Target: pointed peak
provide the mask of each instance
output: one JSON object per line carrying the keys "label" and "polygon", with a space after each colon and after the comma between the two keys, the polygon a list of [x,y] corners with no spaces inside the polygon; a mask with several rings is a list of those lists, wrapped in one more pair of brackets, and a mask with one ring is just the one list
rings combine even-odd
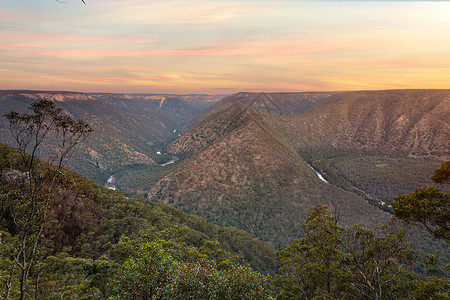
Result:
{"label": "pointed peak", "polygon": [[247,107],[258,111],[263,113],[276,114],[283,114],[283,111],[271,97],[267,94],[263,92],[262,92],[256,96],[248,105]]}

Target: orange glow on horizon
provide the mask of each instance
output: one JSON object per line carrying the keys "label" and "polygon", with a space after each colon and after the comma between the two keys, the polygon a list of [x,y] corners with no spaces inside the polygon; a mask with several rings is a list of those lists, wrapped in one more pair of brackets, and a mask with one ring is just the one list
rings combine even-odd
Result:
{"label": "orange glow on horizon", "polygon": [[74,3],[63,5],[32,0],[27,5],[17,2],[1,4],[0,61],[0,89],[70,90],[92,92],[203,93],[229,93],[241,91],[308,91],[412,88],[450,88],[450,2],[410,2],[270,1],[207,1],[179,0],[171,2],[156,0],[151,3],[141,0],[115,2],[99,0],[93,5],[81,6]]}

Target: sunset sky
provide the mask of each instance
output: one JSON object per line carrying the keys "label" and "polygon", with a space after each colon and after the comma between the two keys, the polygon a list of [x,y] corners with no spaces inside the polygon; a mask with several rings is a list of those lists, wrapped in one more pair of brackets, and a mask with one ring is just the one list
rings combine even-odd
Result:
{"label": "sunset sky", "polygon": [[76,0],[0,0],[0,89],[68,90],[86,92],[187,93],[231,93],[241,91],[309,91],[414,88],[450,88],[450,2],[406,1],[288,1],[276,0],[268,1],[246,0],[241,1],[143,0],[86,0],[87,6]]}

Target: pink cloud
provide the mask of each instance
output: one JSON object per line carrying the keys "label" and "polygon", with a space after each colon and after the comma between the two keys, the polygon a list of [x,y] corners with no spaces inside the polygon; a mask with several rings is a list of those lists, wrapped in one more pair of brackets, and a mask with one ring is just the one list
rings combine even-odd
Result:
{"label": "pink cloud", "polygon": [[[17,34],[13,36],[24,37],[32,37],[33,41],[6,43],[2,44],[3,50],[12,50],[17,51],[17,55],[58,56],[59,57],[135,57],[158,56],[202,56],[225,55],[262,56],[280,59],[290,56],[297,56],[303,53],[310,53],[335,51],[336,52],[348,50],[353,52],[359,49],[364,49],[368,47],[367,43],[361,44],[356,46],[344,40],[327,40],[306,38],[302,36],[293,36],[288,39],[274,40],[274,37],[269,37],[259,40],[248,41],[236,38],[232,42],[214,43],[207,45],[194,48],[184,49],[156,49],[140,48],[142,49],[129,48],[97,47],[93,45],[88,48],[76,49],[70,48],[62,49],[58,47],[50,47],[53,45],[45,41],[39,41],[40,35]],[[105,39],[105,41],[117,42],[130,44],[133,40],[128,40]],[[80,40],[90,41],[95,39],[80,37],[73,37]],[[372,50],[380,45],[372,41],[370,44]],[[59,37],[50,37],[56,41]],[[66,37],[69,41],[72,37]],[[45,34],[42,38],[46,38]]]}
{"label": "pink cloud", "polygon": [[36,16],[30,13],[26,13],[22,11],[12,10],[4,10],[4,8],[2,8],[2,12],[0,12],[0,19],[5,20],[26,20],[28,21],[33,20],[37,20],[41,18],[38,16]]}
{"label": "pink cloud", "polygon": [[32,47],[41,44],[39,43],[35,44],[19,43],[1,43],[0,45],[3,51],[10,50],[14,50],[16,56],[41,56],[64,57],[134,57],[157,56],[197,56],[210,55],[233,54],[228,48],[222,48],[218,45],[214,45],[213,47],[194,49],[166,50],[157,49],[153,50],[141,49],[116,49],[112,48],[106,49],[91,47],[87,49],[74,49],[36,48]]}
{"label": "pink cloud", "polygon": [[7,39],[16,40],[20,40],[33,41],[46,41],[48,44],[51,41],[58,43],[71,41],[82,42],[96,43],[107,44],[135,44],[153,42],[153,40],[145,39],[140,39],[117,37],[118,38],[98,37],[93,37],[77,35],[68,35],[63,33],[51,34],[41,34],[19,33],[5,33],[0,35],[0,37]]}

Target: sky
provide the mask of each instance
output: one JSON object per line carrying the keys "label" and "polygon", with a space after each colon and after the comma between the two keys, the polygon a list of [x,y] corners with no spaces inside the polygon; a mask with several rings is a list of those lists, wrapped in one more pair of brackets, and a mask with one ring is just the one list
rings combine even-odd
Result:
{"label": "sky", "polygon": [[62,90],[88,92],[157,93],[196,93],[225,94],[243,91],[327,91],[414,88],[450,88],[450,1],[382,1],[222,0],[85,0],[86,6],[79,0],[0,0],[0,89]]}

